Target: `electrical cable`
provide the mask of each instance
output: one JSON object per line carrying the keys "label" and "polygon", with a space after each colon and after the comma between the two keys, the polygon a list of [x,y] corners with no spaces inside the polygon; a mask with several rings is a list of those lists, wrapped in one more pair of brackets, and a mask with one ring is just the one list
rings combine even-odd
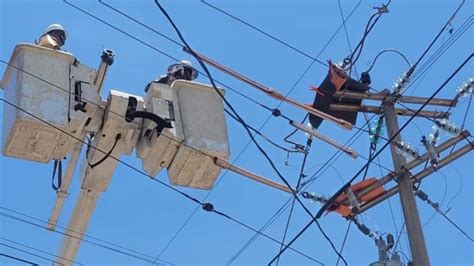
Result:
{"label": "electrical cable", "polygon": [[[175,30],[180,39],[186,47],[196,59],[204,70],[208,76],[211,83],[215,90],[220,96],[224,102],[239,119],[241,124],[247,132],[252,141],[260,152],[266,159],[274,171],[278,176],[292,192],[295,198],[309,216],[311,216],[317,225],[318,228],[329,243],[338,256],[342,256],[337,252],[333,243],[323,230],[311,212],[298,197],[297,193],[294,190],[289,183],[283,176],[276,167],[273,161],[258,143],[253,136],[250,131],[244,120],[238,114],[232,106],[217,88],[208,69],[202,60],[191,48],[184,39],[181,33],[170,17],[166,11],[161,5],[158,0],[154,0],[155,3],[168,20]],[[343,261],[347,263],[343,257],[342,259]]]}
{"label": "electrical cable", "polygon": [[[351,54],[352,52],[352,46],[349,37],[348,32],[345,21],[347,21],[346,20],[343,13],[341,2],[342,1],[338,0],[338,5],[339,11],[343,25],[346,39],[348,45],[349,51]],[[354,66],[355,74],[357,76],[359,76],[356,66]]]}
{"label": "electrical cable", "polygon": [[[4,243],[0,243],[0,245],[4,246],[9,248],[23,253],[28,254],[35,257],[40,258],[47,261],[55,263],[55,261],[45,257],[28,251],[18,248],[14,247]],[[61,263],[58,264],[66,266],[65,265]],[[35,265],[39,265],[37,264],[32,264]]]}
{"label": "electrical cable", "polygon": [[37,266],[36,265],[40,266],[39,265],[39,264],[23,259],[10,255],[4,253],[0,253],[0,257],[1,256],[12,259],[18,261],[28,264]]}
{"label": "electrical cable", "polygon": [[429,70],[438,59],[462,36],[463,36],[466,31],[472,26],[473,22],[473,15],[466,19],[456,31],[452,34],[450,36],[447,40],[443,42],[440,46],[426,62],[422,64],[417,73],[414,74],[414,79],[412,83],[422,76],[425,72]]}
{"label": "electrical cable", "polygon": [[[154,181],[176,192],[194,202],[202,206],[203,204],[205,204],[186,193],[167,184],[160,180],[156,179],[139,169],[111,155],[110,157],[129,168],[140,174],[150,178],[150,180]],[[2,98],[0,100],[17,109],[48,125],[53,128],[85,144],[86,142],[63,130],[40,118],[29,112],[21,108]],[[279,241],[265,234],[259,233],[267,238],[275,242],[280,243]],[[255,232],[259,232],[248,225],[245,225],[246,228],[252,228],[251,230]],[[90,147],[92,148],[105,154],[105,152],[95,147]],[[238,220],[232,218],[233,222]],[[301,254],[301,252],[291,249]],[[244,223],[237,222],[242,225]],[[306,257],[311,258],[307,254]],[[229,218],[231,216],[225,215]],[[217,213],[221,215],[221,212]]]}
{"label": "electrical cable", "polygon": [[400,230],[397,236],[394,247],[393,248],[394,251],[398,250],[396,249],[398,245],[400,239],[403,231],[405,227],[406,223],[405,225],[405,221],[404,221]]}
{"label": "electrical cable", "polygon": [[457,73],[471,60],[474,55],[472,52],[461,64],[448,78],[429,98],[425,103],[423,103],[421,107],[400,127],[398,131],[394,133],[390,140],[383,145],[382,148],[377,151],[373,158],[366,163],[350,180],[346,185],[341,188],[331,199],[329,202],[324,205],[318,213],[318,218],[322,214],[329,205],[332,204],[333,199],[342,193],[349,186],[351,182],[355,180],[358,176],[370,162],[382,152],[400,133],[423,109],[427,105],[428,105],[433,98],[442,90]]}
{"label": "electrical cable", "polygon": [[[67,0],[62,0],[67,4],[71,6],[89,16],[103,23],[143,44],[155,50],[159,50],[157,48],[145,43],[139,39],[124,31],[99,18],[84,10],[72,4],[67,2]],[[157,31],[143,23],[132,17],[127,15],[121,11],[109,5],[99,1],[107,7],[135,22],[144,27],[151,30],[156,33]],[[315,61],[313,61],[299,78],[297,82],[293,86],[287,93],[285,96],[286,97],[291,93],[302,78],[309,70]],[[326,43],[322,50],[318,54],[315,58],[319,57],[336,35],[343,25],[341,25]],[[274,111],[278,109],[273,109],[259,103],[245,95],[240,95],[245,97],[251,101],[272,112],[272,116]],[[239,94],[239,92],[224,84],[216,80],[216,82],[226,87]],[[161,53],[174,60],[179,61],[179,60],[163,52],[164,51],[158,51]],[[358,7],[360,3],[360,1],[354,8],[349,15],[348,18],[351,16]],[[271,114],[264,122],[261,128],[266,124],[271,117]],[[291,122],[292,120],[285,116],[281,114],[279,115]],[[208,75],[205,73],[199,72],[204,76]],[[281,105],[282,101],[277,105],[277,108]],[[184,46],[180,44],[177,45],[184,48]],[[178,43],[173,40],[173,43]],[[160,33],[156,34],[164,35]],[[166,39],[172,39],[168,37]],[[247,143],[246,147],[249,145]]]}
{"label": "electrical cable", "polygon": [[[15,66],[14,66],[3,60],[0,60],[3,63],[18,70],[46,83],[67,93],[71,93],[70,92],[48,81],[34,75]],[[214,158],[215,157],[204,152],[193,147],[189,146],[184,143],[182,143],[168,136],[164,135],[161,135],[173,141],[177,142],[201,153],[212,158]],[[87,145],[88,148],[91,147],[90,145],[82,140],[81,140],[76,137],[71,135],[64,131],[62,132],[78,140]],[[126,117],[122,115],[109,110],[107,111],[110,113],[112,113],[125,119],[126,119]],[[94,148],[104,154],[110,153]],[[98,107],[103,108],[103,107],[95,103],[91,102],[91,104],[97,105]],[[116,160],[123,163],[123,162],[114,157],[109,155],[111,157]],[[18,108],[18,107],[9,102],[8,103],[8,104],[14,106],[12,107]],[[59,129],[53,126],[53,125],[46,122],[46,124],[55,128]],[[156,181],[154,178],[146,174],[146,176]],[[199,202],[193,198],[189,198],[196,201],[194,202]],[[2,101],[6,102],[8,102],[3,99],[1,99]],[[39,117],[32,116],[38,119],[38,118]],[[138,170],[140,173],[140,170],[136,169],[133,170]],[[21,111],[26,111],[22,109],[21,109]],[[126,164],[124,165],[128,166],[130,165]],[[86,99],[83,100],[87,101]],[[63,130],[58,129],[61,131]],[[242,150],[241,155],[243,152]],[[142,174],[144,174],[143,171]],[[44,122],[46,121],[41,121]]]}
{"label": "electrical cable", "polygon": [[[422,54],[417,60],[410,68],[405,75],[403,79],[409,81],[410,78],[413,74],[418,65],[431,48],[441,35],[454,18],[463,5],[465,1],[466,0],[463,0],[461,3],[451,16],[447,21],[445,24],[435,37],[428,46],[423,52]],[[408,88],[408,85],[404,88],[405,92]],[[401,96],[400,92],[399,94],[399,98]]]}
{"label": "electrical cable", "polygon": [[[53,231],[53,232],[69,237],[89,243],[98,246],[102,247],[108,250],[113,251],[117,253],[143,261],[150,263],[152,262],[152,260],[147,258],[142,257],[137,255],[126,252],[113,248],[97,243],[84,239],[80,239],[82,238],[65,232],[55,231],[57,230]],[[12,215],[1,212],[0,211],[0,215],[16,221],[31,225],[40,228],[44,229],[48,229],[47,227],[37,223],[25,220],[26,219],[19,218]]]}
{"label": "electrical cable", "polygon": [[[343,241],[340,248],[339,252],[342,254],[348,235],[349,232],[352,224],[352,220],[349,220],[349,222],[344,236]],[[336,266],[340,265],[339,264],[340,259],[338,257],[336,264]]]}
{"label": "electrical cable", "polygon": [[[341,150],[337,150],[312,176],[310,181],[302,183],[302,188],[310,185],[314,182],[321,176],[331,167],[333,167],[332,164],[340,158],[343,154]],[[285,210],[288,208],[292,198],[289,198],[275,214],[260,228],[259,232],[265,231],[283,212]],[[234,261],[237,257],[241,255],[244,250],[248,248],[253,241],[260,235],[254,234],[228,261],[225,265],[228,265]],[[362,131],[359,129],[346,141],[345,146],[353,144],[362,135]],[[370,121],[376,116],[374,115],[368,120]]]}
{"label": "electrical cable", "polygon": [[[253,132],[261,137],[272,145],[286,152],[291,153],[299,153],[302,152],[296,149],[289,149],[282,146],[276,143],[267,137],[262,133],[258,130],[251,126],[247,124],[250,130],[254,131]],[[238,118],[233,114],[226,109],[225,110],[225,111],[228,115],[232,117],[236,120],[238,120]]]}
{"label": "electrical cable", "polygon": [[[349,56],[344,59],[344,66],[345,68],[348,64],[349,65],[349,69],[352,69],[352,67],[358,60],[362,52],[365,41],[368,35],[383,14],[388,12],[388,6],[390,5],[391,1],[392,0],[389,0],[387,4],[382,4],[382,7],[378,8],[374,8],[378,11],[370,17],[368,22],[364,31],[364,33],[361,39],[356,47]],[[371,23],[374,18],[375,18],[374,22],[372,23]],[[355,55],[357,53],[356,57]]]}
{"label": "electrical cable", "polygon": [[118,142],[121,138],[121,134],[117,134],[114,141],[113,145],[109,151],[99,160],[95,163],[91,164],[90,161],[88,164],[91,168],[92,169],[104,162],[112,153],[116,146]]}
{"label": "electrical cable", "polygon": [[376,55],[370,66],[365,72],[370,72],[374,66],[378,59],[381,55],[388,52],[392,52],[397,54],[401,56],[408,65],[408,66],[412,66],[411,65],[409,61],[405,55],[399,51],[395,49],[384,49]]}
{"label": "electrical cable", "polygon": [[[463,129],[464,129],[468,114],[470,110],[472,100],[473,96],[472,92],[471,94],[468,101],[468,105],[467,105],[465,113],[463,117],[462,123],[460,128]],[[452,148],[450,152],[451,153],[453,152],[456,146],[456,143]]]}
{"label": "electrical cable", "polygon": [[[164,56],[173,60],[173,61],[180,62],[181,60],[172,56],[142,40],[133,35],[102,19],[67,1],[68,0],[63,0],[64,3],[85,14],[92,18],[93,18],[119,32],[134,40],[147,47]],[[217,83],[227,88],[233,92],[241,96],[250,101],[263,108],[271,111],[271,108],[264,105],[233,88],[228,86],[223,83],[216,80]],[[198,71],[201,75],[206,76],[206,74]]]}
{"label": "electrical cable", "polygon": [[[446,175],[440,170],[436,171],[443,177],[444,185],[443,194],[441,200],[439,204],[439,206],[441,206],[443,205],[447,195],[448,185],[448,183]],[[426,226],[435,216],[436,214],[436,209],[431,216],[422,224],[422,227]]]}
{"label": "electrical cable", "polygon": [[[374,155],[372,160],[378,156],[400,133],[423,109],[449,82],[467,63],[471,60],[474,55],[472,52],[448,78],[430,97],[416,112],[407,122],[400,127],[398,131],[394,133],[389,142],[386,142]],[[318,212],[316,217],[319,218],[334,201],[337,197],[343,193],[347,188],[349,188],[351,183],[364,171],[364,168],[372,161],[368,161],[349,181],[332,196],[328,202],[324,204],[324,205]],[[295,237],[292,241],[289,242],[288,246],[291,246],[292,243],[301,236],[302,233],[307,230],[314,220],[308,223]]]}
{"label": "electrical cable", "polygon": [[[333,168],[337,173],[338,171],[331,165],[341,157],[343,153],[339,149],[323,164],[321,166],[311,177],[308,181],[303,183],[301,187],[306,187],[310,185],[326,172],[328,168]],[[259,231],[264,231],[288,208],[291,201],[291,198],[286,201],[278,211],[262,226]],[[244,250],[248,248],[253,241],[259,236],[256,234],[250,238],[228,261],[225,265],[228,265],[234,261]],[[363,132],[359,129],[358,131],[354,133],[351,137],[344,145],[352,145],[360,137]],[[367,126],[375,116],[374,114],[369,120],[369,123],[364,124],[363,126]],[[392,171],[385,167],[383,167],[389,171]],[[378,165],[380,166],[380,161]],[[342,181],[342,177],[340,176],[340,177]]]}
{"label": "electrical cable", "polygon": [[[304,155],[300,171],[299,176],[296,187],[295,187],[297,191],[298,191],[302,180],[304,176],[304,170],[311,145],[312,140],[313,139],[309,138],[306,146]],[[289,214],[285,228],[283,237],[281,242],[284,243],[287,235],[291,219],[292,216],[296,198],[293,198],[292,201]],[[278,266],[280,257],[277,258],[276,265]],[[283,248],[283,244],[281,245],[280,246],[280,253]]]}
{"label": "electrical cable", "polygon": [[421,200],[425,202],[429,205],[439,214],[443,217],[460,232],[467,238],[472,242],[474,242],[474,239],[470,236],[458,225],[451,219],[447,216],[445,212],[444,212],[439,208],[440,204],[437,203],[432,201],[427,194],[419,189],[416,192],[416,196],[418,196]]}
{"label": "electrical cable", "polygon": [[16,245],[31,249],[32,250],[48,255],[76,264],[81,265],[85,265],[85,264],[72,260],[59,256],[56,255],[52,253],[44,251],[40,249],[35,248],[31,246],[14,241],[3,237],[0,237],[0,240],[6,241]]}
{"label": "electrical cable", "polygon": [[[152,46],[144,42],[132,35],[120,29],[93,15],[68,2],[65,0],[63,2],[88,15],[111,27],[116,30],[139,42],[152,49],[156,51],[165,55],[167,55],[166,54]],[[177,60],[177,59],[170,57],[173,59]],[[259,103],[257,102],[256,102],[257,104]],[[254,99],[249,99],[252,100]]]}
{"label": "electrical cable", "polygon": [[[286,202],[286,203],[281,206],[273,215],[259,230],[259,232],[262,232],[266,230],[272,223],[278,219],[280,215],[284,213],[284,212],[289,206],[290,200],[294,197],[290,197]],[[235,254],[229,258],[225,265],[229,265],[233,263],[256,239],[260,235],[256,233],[235,253]],[[317,262],[321,265],[325,265],[323,263],[319,262]]]}
{"label": "electrical cable", "polygon": [[451,16],[443,27],[432,41],[424,51],[420,57],[418,59],[413,65],[413,68],[417,68],[416,67],[424,57],[434,44],[437,40],[454,18],[465,2],[465,0],[463,0],[456,10],[455,11]]}
{"label": "electrical cable", "polygon": [[[424,73],[428,74],[428,72],[434,64],[453,44],[472,26],[473,22],[473,14],[467,19],[466,19],[460,27],[442,44],[424,64],[422,64],[420,68],[414,74],[411,83],[407,85],[406,90],[408,90],[420,77],[424,77]],[[413,94],[421,83],[420,81],[417,86],[415,86],[410,94],[411,95]]]}
{"label": "electrical cable", "polygon": [[[121,246],[87,234],[82,234],[73,230],[70,230],[63,226],[55,225],[57,227],[62,229],[66,232],[70,232],[83,237],[82,240],[87,243],[116,252],[126,255],[133,253],[142,257],[143,258],[154,259],[154,257],[145,254],[125,247]],[[0,206],[0,209],[4,210],[29,219],[42,223],[49,225],[54,225],[46,221],[42,220],[38,218],[4,207]],[[19,218],[18,222],[19,221],[32,225],[29,221]],[[168,264],[172,265],[174,264],[166,261],[161,260],[159,261]],[[54,230],[56,233],[65,235],[61,231]],[[48,228],[47,226],[37,225],[43,228]],[[102,243],[99,243],[93,241],[98,241]],[[112,246],[114,248],[108,248]],[[115,250],[121,250],[119,252]]]}
{"label": "electrical cable", "polygon": [[204,0],[201,0],[201,4],[202,3],[221,13],[226,15],[231,18],[243,24],[272,39],[279,43],[296,52],[304,56],[317,62],[322,65],[327,66],[329,66],[327,64],[310,55],[295,47],[268,33],[249,23],[217,7],[216,6],[209,3]]}
{"label": "electrical cable", "polygon": [[446,205],[448,209],[447,209],[446,213],[450,211],[451,207],[451,203],[458,197],[461,192],[463,185],[463,180],[462,176],[459,171],[454,165],[450,164],[451,167],[454,168],[455,172],[456,172],[459,179],[459,184],[458,189],[454,196],[448,201]]}

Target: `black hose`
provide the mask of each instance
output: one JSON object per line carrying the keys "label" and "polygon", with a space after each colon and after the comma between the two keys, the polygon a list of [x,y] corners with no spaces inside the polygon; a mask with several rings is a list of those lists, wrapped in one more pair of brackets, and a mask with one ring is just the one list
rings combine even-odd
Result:
{"label": "black hose", "polygon": [[128,119],[130,122],[135,118],[143,118],[148,119],[156,123],[157,125],[156,129],[158,134],[160,134],[164,128],[173,128],[169,119],[164,119],[157,115],[153,113],[145,111],[131,111],[126,114],[127,121]]}

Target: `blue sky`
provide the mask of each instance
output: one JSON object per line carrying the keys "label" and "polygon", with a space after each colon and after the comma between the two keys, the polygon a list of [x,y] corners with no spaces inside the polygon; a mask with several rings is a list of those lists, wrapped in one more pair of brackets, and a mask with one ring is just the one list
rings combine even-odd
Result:
{"label": "blue sky", "polygon": [[[68,30],[68,40],[64,48],[90,67],[96,67],[103,47],[113,49],[117,56],[105,84],[102,97],[106,97],[110,88],[142,96],[144,86],[163,72],[174,61],[145,45],[59,1],[28,1],[0,0],[0,58],[7,62],[17,42],[34,42],[50,23],[61,23]],[[328,69],[315,62],[303,77],[299,79],[312,60],[237,22],[196,0],[161,1],[191,46],[196,50],[266,85],[286,93],[294,86],[290,96],[304,103],[312,103],[314,95],[308,85],[319,85]],[[87,230],[88,235],[156,257],[198,205],[120,164],[107,191],[101,195]],[[342,22],[337,1],[234,1],[208,1],[213,4],[281,39],[315,57]],[[367,69],[371,61],[383,49],[393,48],[403,52],[412,63],[417,59],[446,22],[461,1],[392,1],[389,13],[383,16],[368,37],[362,55],[356,66],[359,73]],[[254,233],[241,226],[215,214],[198,209],[187,225],[160,257],[164,261],[180,265],[186,264],[221,265],[228,261]],[[1,206],[46,221],[56,198],[50,184],[52,165],[18,160],[0,155]],[[215,208],[254,228],[260,228],[291,196],[259,184],[238,175],[222,171],[220,180],[206,200],[213,203]],[[470,153],[424,180],[422,187],[432,200],[440,202],[443,210],[450,208],[448,215],[469,234],[473,235],[473,157]],[[473,244],[437,214],[425,203],[417,201],[432,265],[470,265],[474,263]],[[430,96],[472,51],[473,33],[471,27],[408,89],[407,94]],[[170,41],[138,25],[96,1],[71,1],[70,2],[173,57],[198,63]],[[269,117],[270,113],[228,89],[226,97],[250,126],[258,128],[273,141],[289,147],[282,139],[292,130],[285,119]],[[253,144],[248,145],[249,139],[243,127],[227,116],[232,161],[240,166],[279,182],[278,177]],[[52,253],[57,251],[62,235],[2,216],[1,237]],[[170,25],[152,1],[126,1],[104,0],[109,4],[173,39],[179,40]],[[363,158],[353,159],[343,155],[307,190],[331,195],[366,162]],[[396,234],[403,222],[398,195],[362,215],[362,219],[367,226],[382,233]],[[374,242],[352,226],[343,253],[350,265],[366,265],[378,259]],[[334,265],[338,258],[314,225],[292,247],[328,265]],[[355,47],[371,14],[380,1],[340,1],[345,17],[358,4],[356,11],[346,24],[351,45]],[[150,264],[143,261],[84,242],[75,261],[87,264]],[[390,53],[382,56],[371,72],[373,87],[377,89],[389,88],[407,66],[399,56]],[[235,260],[235,264],[266,264],[278,253],[279,244],[260,237]],[[302,155],[291,155],[286,166],[287,154],[257,137],[284,176],[292,185],[297,182]],[[210,68],[215,79],[267,106],[276,107],[279,103],[249,86]],[[315,139],[310,152],[305,173],[310,176],[337,150]],[[335,213],[321,218],[321,225],[339,249],[348,223]],[[323,62],[329,59],[340,61],[350,53],[345,34],[342,29],[318,58]],[[432,123],[424,119],[415,119],[402,134],[403,138],[416,145],[422,153],[424,148],[418,145],[422,134],[430,134]],[[451,99],[455,94],[455,89],[473,73],[473,63],[469,62],[437,96]],[[309,216],[296,204],[286,239],[293,238],[309,220]],[[66,226],[79,189],[79,177],[77,172],[58,225]],[[330,123],[323,123],[319,130],[344,144],[355,132],[343,130]],[[264,232],[281,241],[288,215],[288,209]],[[455,32],[472,14],[472,1],[467,1],[451,24]],[[281,258],[282,265],[313,264],[311,260],[288,250]],[[367,158],[369,145],[368,134],[363,134],[351,147]],[[2,246],[1,252],[43,264],[49,261]],[[460,125],[468,103],[463,99],[452,111],[451,119]],[[306,113],[283,103],[279,108],[285,115],[300,121]],[[196,198],[203,199],[209,191],[179,188]],[[422,63],[451,36],[446,30]],[[379,158],[382,165],[392,169],[388,148]],[[133,155],[121,157],[125,162],[140,168],[142,163]],[[398,249],[410,257],[406,239],[403,234]],[[368,176],[382,177],[378,166],[371,165]],[[299,131],[291,140],[305,144],[305,136]],[[317,212],[320,206],[304,201],[310,210]],[[472,116],[468,117],[465,128],[473,131]],[[168,182],[165,170],[155,178]],[[2,265],[15,262],[5,258],[0,258]],[[363,116],[359,115],[358,126],[363,126]],[[0,72],[4,72],[7,66],[0,63]],[[22,217],[3,208],[2,212]],[[198,82],[209,83],[202,75]]]}

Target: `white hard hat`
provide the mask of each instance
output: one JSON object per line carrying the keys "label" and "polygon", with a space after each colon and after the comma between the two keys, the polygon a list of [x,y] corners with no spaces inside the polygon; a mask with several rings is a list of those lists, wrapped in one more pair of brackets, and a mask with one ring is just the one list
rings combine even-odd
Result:
{"label": "white hard hat", "polygon": [[64,33],[67,38],[67,34],[63,26],[59,24],[52,24],[50,25],[49,25],[46,31],[46,32],[50,32],[56,30],[58,30],[64,32]]}
{"label": "white hard hat", "polygon": [[188,66],[192,67],[192,63],[191,62],[186,60],[182,60],[181,62],[180,60],[180,63]]}
{"label": "white hard hat", "polygon": [[168,67],[168,74],[170,74],[174,75],[177,73],[179,73],[184,76],[185,74],[187,77],[183,79],[189,80],[193,80],[197,78],[198,77],[198,73],[193,67],[191,62],[186,60],[183,60],[178,63],[173,64]]}

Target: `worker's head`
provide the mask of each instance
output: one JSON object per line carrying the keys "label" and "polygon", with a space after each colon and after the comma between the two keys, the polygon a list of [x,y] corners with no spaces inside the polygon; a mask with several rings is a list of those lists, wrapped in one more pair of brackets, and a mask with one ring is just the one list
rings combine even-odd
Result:
{"label": "worker's head", "polygon": [[67,34],[63,26],[59,24],[52,24],[47,28],[46,33],[52,36],[57,41],[59,46],[63,46],[64,45],[66,40]]}
{"label": "worker's head", "polygon": [[169,66],[168,69],[168,74],[176,78],[177,79],[182,79],[186,80],[191,81],[197,78],[198,77],[198,73],[192,66],[191,62],[184,60],[180,62]]}

